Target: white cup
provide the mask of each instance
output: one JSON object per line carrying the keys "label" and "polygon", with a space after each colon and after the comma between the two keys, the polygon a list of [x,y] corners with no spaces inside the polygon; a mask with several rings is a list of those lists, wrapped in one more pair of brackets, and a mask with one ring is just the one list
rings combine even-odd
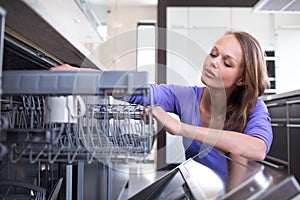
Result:
{"label": "white cup", "polygon": [[79,117],[83,117],[85,113],[86,109],[85,104],[83,100],[80,96],[76,95],[72,95],[68,96],[48,96],[45,98],[44,115],[44,123],[77,123]]}

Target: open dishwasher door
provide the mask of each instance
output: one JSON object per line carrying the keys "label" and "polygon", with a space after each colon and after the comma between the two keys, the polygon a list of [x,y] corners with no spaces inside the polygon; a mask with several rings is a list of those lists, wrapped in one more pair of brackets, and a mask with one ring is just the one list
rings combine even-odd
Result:
{"label": "open dishwasher door", "polygon": [[196,199],[231,199],[229,200],[252,199],[296,199],[300,198],[300,188],[299,184],[293,176],[289,176],[284,172],[262,164],[257,162],[246,160],[246,162],[240,162],[225,156],[229,167],[228,174],[225,179],[220,177],[213,171],[209,168],[191,159],[186,161],[150,185],[134,195],[130,198],[131,200],[140,199]]}

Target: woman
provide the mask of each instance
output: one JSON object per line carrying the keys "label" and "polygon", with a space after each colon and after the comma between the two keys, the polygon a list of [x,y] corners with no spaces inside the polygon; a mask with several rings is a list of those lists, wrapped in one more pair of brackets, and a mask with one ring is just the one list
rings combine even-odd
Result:
{"label": "woman", "polygon": [[[194,157],[195,160],[206,165],[223,177],[227,175],[227,166],[224,157],[220,155],[218,150],[226,154],[244,157],[253,160],[263,160],[270,148],[272,141],[272,132],[269,114],[264,103],[259,97],[269,85],[265,60],[263,52],[257,40],[250,35],[244,32],[228,32],[215,43],[205,60],[201,80],[207,87],[184,87],[172,85],[151,85],[154,96],[154,104],[159,106],[153,109],[153,115],[163,127],[167,131],[172,134],[183,136],[183,142],[185,149],[186,158]],[[139,97],[132,97],[127,100],[132,103],[138,103],[142,101]],[[180,118],[180,122],[168,115],[165,111],[177,114]],[[215,148],[207,148],[206,144]]]}
{"label": "woman", "polygon": [[[188,87],[172,85],[150,85],[153,93],[155,107],[152,108],[153,115],[163,128],[171,134],[176,135],[183,136],[183,144],[185,148],[185,154],[187,159],[192,157],[197,161],[211,168],[224,179],[226,179],[227,171],[226,159],[218,152],[220,151],[225,154],[239,156],[254,160],[263,160],[270,148],[272,141],[272,132],[269,114],[264,103],[259,97],[269,85],[265,60],[263,52],[257,40],[247,33],[243,32],[227,32],[224,36],[219,39],[206,57],[201,78],[206,87]],[[141,97],[130,97],[126,100],[132,103],[140,103],[144,101]],[[171,117],[167,112],[171,112],[176,114],[180,117],[180,122]]]}

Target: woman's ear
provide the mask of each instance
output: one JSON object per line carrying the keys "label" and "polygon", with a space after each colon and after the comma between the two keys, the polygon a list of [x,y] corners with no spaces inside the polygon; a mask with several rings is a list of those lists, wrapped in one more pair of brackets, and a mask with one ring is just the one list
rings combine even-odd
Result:
{"label": "woman's ear", "polygon": [[243,80],[242,78],[237,81],[237,86],[244,86],[245,84],[244,78]]}

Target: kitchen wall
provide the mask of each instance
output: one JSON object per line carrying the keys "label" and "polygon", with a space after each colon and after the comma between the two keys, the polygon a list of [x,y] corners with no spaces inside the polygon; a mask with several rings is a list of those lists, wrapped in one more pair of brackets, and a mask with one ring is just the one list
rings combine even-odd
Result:
{"label": "kitchen wall", "polygon": [[[275,55],[276,93],[281,93],[300,88],[300,82],[298,79],[300,64],[299,56],[300,48],[300,33],[300,14],[282,13],[254,13],[251,8],[181,8],[173,7],[168,12],[168,29],[182,34],[186,34],[188,38],[195,41],[206,52],[217,38],[223,34],[225,30],[232,29],[244,30],[249,32],[258,38],[265,50],[275,51]],[[113,44],[110,48],[113,56],[108,59],[112,62],[106,63],[108,69],[114,70],[121,69],[134,69],[136,66],[136,51],[124,51],[124,45],[130,50],[136,47],[136,34],[135,29],[139,21],[156,21],[156,6],[127,6],[110,4],[108,8],[107,22],[108,28],[108,36]],[[193,55],[194,51],[184,52],[191,55],[188,58],[198,58],[199,61],[192,60],[194,67],[182,67],[189,65],[187,60],[183,61],[175,57],[170,58],[168,68],[172,70],[168,74],[169,83],[177,83],[179,79],[184,84],[201,84],[199,80],[199,65],[203,62],[199,59],[205,56]],[[170,43],[177,44],[173,42],[175,40],[169,39]],[[185,47],[180,50],[184,51]]]}
{"label": "kitchen wall", "polygon": [[[167,83],[190,84],[201,84],[199,80],[199,73],[201,73],[202,61],[205,55],[209,50],[212,44],[227,30],[231,29],[247,31],[256,37],[261,43],[264,50],[271,51],[275,51],[275,63],[276,93],[281,93],[293,90],[300,89],[300,82],[298,77],[300,64],[299,56],[300,48],[299,44],[300,42],[300,14],[280,13],[262,13],[252,12],[252,8],[212,8],[190,7],[170,7],[167,12],[168,41],[167,46],[169,53],[167,57]],[[183,47],[175,53],[176,49],[174,45],[174,40],[184,41],[179,44]],[[175,32],[181,34],[176,36]],[[193,45],[194,50],[190,50]]]}
{"label": "kitchen wall", "polygon": [[[138,22],[156,22],[156,6],[132,6],[112,5],[108,7],[109,12],[107,18],[108,33],[110,48],[111,56],[108,60],[107,65],[107,69],[112,70],[116,70],[120,69],[125,70],[129,70],[136,69],[136,63],[137,31],[137,26]],[[153,60],[153,65],[155,62]]]}
{"label": "kitchen wall", "polygon": [[274,15],[275,43],[275,47],[277,56],[276,57],[276,63],[277,63],[276,67],[277,93],[280,93],[298,89],[300,89],[300,82],[299,78],[300,70],[300,24],[300,14],[289,15],[287,14],[280,14]]}

